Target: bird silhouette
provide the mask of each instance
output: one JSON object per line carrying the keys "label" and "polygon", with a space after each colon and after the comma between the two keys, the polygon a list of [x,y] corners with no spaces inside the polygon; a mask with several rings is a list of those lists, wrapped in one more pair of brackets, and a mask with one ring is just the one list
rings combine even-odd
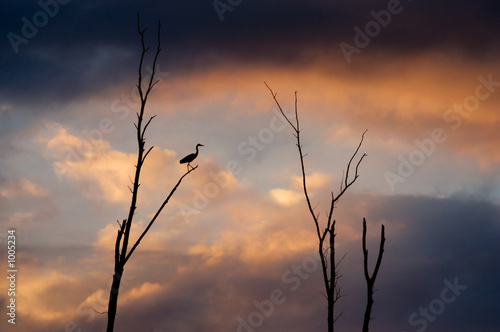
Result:
{"label": "bird silhouette", "polygon": [[196,147],[196,153],[193,153],[186,156],[179,161],[180,165],[181,164],[187,163],[187,168],[189,172],[189,167],[193,168],[190,164],[198,155],[199,152],[198,147],[201,146],[205,146],[202,144],[197,144]]}

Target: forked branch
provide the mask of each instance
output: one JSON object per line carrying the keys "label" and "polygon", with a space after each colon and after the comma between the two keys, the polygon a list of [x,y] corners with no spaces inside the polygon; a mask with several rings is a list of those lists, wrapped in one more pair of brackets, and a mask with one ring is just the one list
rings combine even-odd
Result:
{"label": "forked branch", "polygon": [[381,237],[379,250],[377,259],[375,267],[371,277],[368,270],[368,252],[366,244],[366,221],[363,217],[363,226],[362,247],[364,259],[364,274],[366,282],[367,288],[367,300],[363,323],[363,332],[368,332],[369,328],[369,323],[371,319],[371,312],[374,301],[373,299],[373,295],[375,291],[374,286],[375,282],[381,263],[384,250],[385,238],[385,228],[383,224],[381,227]]}

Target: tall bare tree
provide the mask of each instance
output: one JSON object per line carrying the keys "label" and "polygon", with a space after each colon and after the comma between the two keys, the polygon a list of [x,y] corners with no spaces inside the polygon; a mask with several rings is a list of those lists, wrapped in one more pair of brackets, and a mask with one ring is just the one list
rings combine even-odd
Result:
{"label": "tall bare tree", "polygon": [[155,72],[157,60],[161,50],[160,45],[160,36],[161,24],[159,21],[157,36],[157,48],[154,57],[151,75],[145,86],[143,86],[143,64],[145,56],[150,47],[145,47],[144,36],[146,29],[141,30],[139,18],[138,19],[138,32],[141,38],[142,51],[139,64],[138,73],[138,80],[137,87],[141,101],[140,106],[140,110],[137,114],[137,121],[135,124],[138,147],[138,152],[133,186],[130,190],[132,194],[131,203],[127,218],[120,224],[118,221],[119,227],[115,244],[115,259],[113,279],[109,298],[107,332],[113,332],[117,308],[118,298],[121,280],[124,272],[124,267],[127,262],[155,221],[178,187],[185,176],[195,170],[198,166],[193,167],[180,177],[177,183],[171,190],[163,202],[142,233],[129,250],[128,249],[130,233],[136,208],[140,184],[140,176],[143,164],[146,158],[153,148],[152,145],[146,152],[145,145],[145,136],[146,130],[155,116],[151,116],[146,122],[144,118],[145,109],[148,97],[153,88],[159,81],[155,79]]}
{"label": "tall bare tree", "polygon": [[[332,218],[335,205],[351,185],[356,181],[359,176],[358,171],[359,166],[366,155],[362,154],[359,158],[355,167],[354,176],[350,177],[350,173],[353,162],[356,157],[363,142],[365,131],[362,135],[360,142],[348,163],[344,174],[342,178],[339,191],[337,195],[331,192],[330,208],[327,217],[326,227],[323,230],[320,225],[319,218],[320,214],[315,212],[308,193],[304,160],[305,154],[303,153],[300,132],[300,124],[298,114],[298,109],[297,92],[295,92],[295,119],[290,119],[284,112],[277,98],[277,94],[264,82],[266,86],[269,90],[277,106],[281,113],[293,130],[299,154],[302,176],[302,185],[309,212],[314,222],[318,239],[318,251],[320,258],[322,268],[322,272],[328,307],[327,323],[329,332],[334,332],[335,323],[342,313],[335,315],[335,305],[341,296],[341,288],[338,281],[340,277],[338,270],[338,266],[345,255],[337,262],[335,256],[335,225],[336,221]],[[366,281],[370,285],[368,295],[370,306],[366,308],[369,318],[373,301],[373,287],[380,263],[382,258],[383,246],[382,242],[376,269],[372,277]],[[365,272],[366,268],[367,253],[364,238],[363,236],[363,252],[365,255]],[[364,234],[366,233],[366,225],[364,222]]]}

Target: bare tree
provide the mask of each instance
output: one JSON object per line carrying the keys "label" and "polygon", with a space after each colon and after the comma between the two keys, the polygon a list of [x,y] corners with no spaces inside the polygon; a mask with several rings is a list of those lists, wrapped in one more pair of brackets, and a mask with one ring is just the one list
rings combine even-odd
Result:
{"label": "bare tree", "polygon": [[[335,257],[335,225],[336,221],[333,218],[333,212],[335,205],[350,186],[359,178],[358,169],[366,154],[361,155],[357,162],[355,167],[354,176],[350,178],[351,167],[362,144],[366,130],[362,135],[360,142],[358,146],[348,162],[347,167],[341,181],[339,192],[336,196],[332,191],[331,194],[330,207],[327,216],[326,228],[322,229],[319,222],[319,218],[320,214],[315,212],[315,210],[311,203],[307,188],[304,158],[306,156],[303,152],[300,134],[300,124],[298,115],[297,92],[295,92],[295,124],[285,114],[276,97],[277,94],[264,82],[266,86],[269,90],[278,108],[283,116],[294,131],[294,135],[299,154],[302,176],[302,185],[309,212],[314,222],[318,239],[318,251],[320,258],[322,268],[322,272],[328,307],[328,313],[327,320],[329,332],[333,332],[335,323],[342,313],[335,315],[335,305],[341,296],[341,288],[338,281],[340,277],[338,270],[338,266],[345,256],[345,254],[337,263]],[[371,279],[368,279],[371,286],[369,294],[372,303],[373,286],[378,269],[382,256],[380,252],[376,271]],[[369,310],[367,309],[369,318],[371,307],[371,303]],[[367,252],[366,250],[365,263],[367,258]]]}
{"label": "bare tree", "polygon": [[378,256],[374,270],[372,276],[369,275],[368,268],[368,251],[366,247],[366,221],[363,217],[363,226],[362,247],[364,259],[364,274],[367,286],[367,300],[363,323],[362,332],[369,332],[369,323],[371,319],[371,312],[373,304],[373,295],[375,291],[374,286],[375,282],[381,263],[384,250],[385,238],[385,228],[382,223],[381,230],[381,238]]}
{"label": "bare tree", "polygon": [[142,76],[144,58],[149,48],[145,46],[144,37],[146,29],[141,30],[139,18],[138,19],[138,31],[141,38],[142,52],[139,64],[137,89],[141,100],[140,107],[140,112],[137,113],[137,122],[135,125],[137,135],[138,149],[137,161],[133,186],[130,190],[132,194],[131,203],[129,210],[127,219],[124,219],[122,224],[118,223],[120,227],[118,231],[115,246],[115,259],[113,279],[109,298],[107,332],[113,332],[114,326],[120,285],[125,265],[144,237],[149,230],[184,178],[199,166],[193,167],[180,177],[177,183],[171,190],[145,229],[133,245],[129,251],[128,248],[130,233],[135,212],[140,184],[140,176],[143,164],[146,158],[153,148],[152,145],[146,152],[145,147],[145,133],[147,128],[155,116],[150,117],[145,123],[144,116],[145,108],[149,94],[158,81],[155,81],[155,74],[156,64],[160,51],[160,36],[161,24],[159,21],[158,30],[157,49],[154,57],[151,75],[148,81],[146,79],[146,87],[143,87],[143,74]]}

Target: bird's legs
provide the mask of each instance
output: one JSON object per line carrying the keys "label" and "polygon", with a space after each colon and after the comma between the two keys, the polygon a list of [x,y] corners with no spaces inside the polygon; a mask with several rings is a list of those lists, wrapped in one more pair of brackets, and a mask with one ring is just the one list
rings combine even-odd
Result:
{"label": "bird's legs", "polygon": [[191,165],[190,164],[189,162],[187,165],[187,170],[189,171],[195,169],[193,168],[196,168]]}

